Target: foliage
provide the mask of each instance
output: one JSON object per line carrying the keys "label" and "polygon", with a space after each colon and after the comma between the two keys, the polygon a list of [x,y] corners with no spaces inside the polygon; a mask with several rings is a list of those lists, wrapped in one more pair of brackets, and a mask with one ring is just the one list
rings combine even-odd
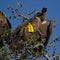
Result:
{"label": "foliage", "polygon": [[7,45],[5,44],[6,45],[1,48],[0,49],[0,60],[10,60],[11,57],[10,56],[8,50],[9,49]]}
{"label": "foliage", "polygon": [[[10,47],[11,46],[11,43],[10,43],[11,42],[11,39],[13,41],[12,39],[13,39],[14,36],[13,36],[13,32],[10,31],[10,30],[7,31],[7,30],[1,35],[0,40],[2,39],[3,42],[3,45],[2,48],[0,47],[0,60],[10,60],[11,59],[11,57],[13,57],[16,58],[16,60],[37,60],[39,58],[44,60],[44,59],[50,60],[55,58],[57,60],[58,59],[59,60],[60,59],[60,57],[59,57],[60,55],[59,54],[57,55],[55,53],[56,52],[56,46],[54,45],[55,42],[58,42],[60,40],[60,37],[56,38],[50,42],[49,43],[45,48],[43,48],[41,52],[39,51],[40,49],[39,49],[39,44],[42,44],[39,42],[39,40],[36,40],[39,39],[39,34],[38,33],[35,33],[32,36],[24,37],[23,40],[22,39],[21,40],[18,40],[19,43],[19,42],[21,47],[19,48],[15,46],[15,49],[13,49],[13,52],[12,49]],[[27,14],[27,16],[24,16],[24,15],[23,16],[21,12],[19,12],[19,10],[17,8],[14,10],[13,7],[10,6],[8,7],[8,10],[10,10],[12,14],[12,16],[10,16],[10,20],[11,18],[18,19],[20,20],[20,17],[22,17],[22,20],[24,22],[26,20],[30,19],[28,18],[28,15],[33,14],[35,12],[35,10],[32,12],[28,14]],[[49,53],[50,52],[50,48],[52,47],[53,48],[53,53],[51,55],[49,55],[50,53]],[[22,5],[22,3],[19,2],[18,5],[19,8],[22,8],[23,5]],[[6,40],[6,39],[8,39]],[[18,12],[17,11],[18,11]],[[16,13],[15,13],[16,12]],[[18,17],[17,16],[18,16]],[[9,44],[10,43],[10,44]]]}
{"label": "foliage", "polygon": [[5,32],[1,35],[0,40],[1,42],[2,40],[1,44],[2,42],[2,48],[0,45],[0,60],[10,60],[10,58],[11,58],[9,54],[10,52],[9,51],[9,47],[8,43],[10,38],[10,35],[11,31],[9,30],[5,30]]}

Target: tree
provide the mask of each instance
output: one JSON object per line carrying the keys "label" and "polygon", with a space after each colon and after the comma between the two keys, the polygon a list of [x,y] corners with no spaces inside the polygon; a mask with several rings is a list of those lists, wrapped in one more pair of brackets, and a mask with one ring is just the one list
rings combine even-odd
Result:
{"label": "tree", "polygon": [[[10,31],[6,31],[6,33],[2,33],[4,34],[0,35],[4,37],[0,37],[4,39],[3,41],[7,41],[4,43],[4,47],[3,44],[1,48],[0,48],[2,53],[3,51],[7,50],[2,48],[4,48],[5,45],[6,47],[6,43],[10,48],[10,53],[6,52],[9,54],[4,55],[2,54],[0,55],[6,57],[8,55],[12,57],[14,56],[16,59],[20,60],[24,60],[24,59],[26,60],[31,59],[29,60],[33,59],[32,60],[40,58],[38,57],[42,58],[44,60],[45,59],[50,60],[54,58],[58,59],[57,58],[57,56],[58,56],[60,55],[55,55],[55,51],[56,49],[54,45],[54,42],[59,41],[60,37],[57,38],[53,40],[48,44],[49,38],[51,34],[52,30],[54,26],[55,21],[53,20],[50,21],[48,25],[48,21],[44,19],[46,19],[46,8],[44,8],[43,7],[42,12],[37,12],[31,19],[27,17],[30,16],[28,15],[35,13],[35,9],[34,11],[30,13],[25,16],[17,9],[14,10],[10,5],[8,8],[12,13],[12,17],[11,15],[10,18],[20,19],[21,16],[22,18],[23,23],[19,26],[12,32]],[[33,26],[34,30],[33,34],[32,32],[28,32],[27,29],[28,23],[31,23]],[[52,56],[48,56],[50,55],[48,54],[50,46],[51,47],[55,48],[52,50],[54,50]],[[10,23],[7,22],[6,24],[8,24],[7,27],[8,25],[11,29],[11,27]],[[22,8],[22,3],[19,3],[19,7]],[[8,36],[6,35],[8,32]],[[2,57],[1,59],[3,59]],[[2,27],[1,28],[2,30]]]}

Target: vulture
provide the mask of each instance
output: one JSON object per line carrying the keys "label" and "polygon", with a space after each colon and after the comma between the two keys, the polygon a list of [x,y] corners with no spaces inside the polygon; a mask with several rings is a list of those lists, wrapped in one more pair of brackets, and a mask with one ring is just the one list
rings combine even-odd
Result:
{"label": "vulture", "polygon": [[[42,12],[38,12],[34,15],[35,16],[28,20],[29,20],[19,25],[17,28],[13,31],[13,35],[12,36],[13,36],[12,42],[10,46],[11,48],[14,51],[14,49],[19,49],[19,48],[23,50],[24,49],[24,46],[28,48],[29,47],[33,46],[33,50],[35,51],[35,50],[39,50],[41,52],[43,47],[43,48],[46,47],[49,40],[49,37],[50,37],[54,25],[54,20],[51,20],[49,24],[48,21],[46,20],[46,11],[47,11],[47,8],[44,8],[42,9]],[[32,24],[33,27],[34,29],[34,32],[28,32],[28,27],[27,27],[29,23]],[[31,39],[31,36],[33,38],[33,40]],[[37,36],[39,36],[37,37]],[[34,39],[34,38],[36,38]],[[33,42],[33,41],[35,41]],[[32,36],[33,36],[33,37]],[[26,41],[27,41],[27,42]],[[26,43],[25,42],[26,42]],[[25,44],[24,43],[25,43]],[[38,48],[37,48],[38,47]]]}
{"label": "vulture", "polygon": [[[0,47],[4,46],[3,45],[3,34],[7,31],[11,29],[11,25],[9,21],[3,12],[0,11]],[[7,40],[6,36],[5,38],[4,36],[4,40]]]}

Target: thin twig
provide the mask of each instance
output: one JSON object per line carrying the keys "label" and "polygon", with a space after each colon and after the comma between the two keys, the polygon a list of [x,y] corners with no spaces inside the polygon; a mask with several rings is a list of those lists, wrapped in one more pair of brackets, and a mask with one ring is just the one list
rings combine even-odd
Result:
{"label": "thin twig", "polygon": [[26,19],[29,20],[29,18],[28,17],[23,15],[22,13],[17,10],[19,9],[17,9],[14,11],[18,14],[17,15],[21,16]]}
{"label": "thin twig", "polygon": [[51,58],[46,54],[45,56],[47,60],[51,60]]}

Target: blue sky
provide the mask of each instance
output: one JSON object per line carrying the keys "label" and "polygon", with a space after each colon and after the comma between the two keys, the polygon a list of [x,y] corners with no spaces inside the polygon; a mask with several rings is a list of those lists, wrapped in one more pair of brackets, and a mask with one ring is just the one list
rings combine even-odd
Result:
{"label": "blue sky", "polygon": [[[54,38],[60,36],[60,0],[1,0],[0,3],[0,11],[3,11],[6,15],[8,17],[8,19],[11,14],[10,11],[7,10],[7,7],[10,5],[14,7],[15,8],[16,7],[18,6],[16,6],[18,2],[22,2],[23,3],[23,7],[21,11],[22,11],[23,14],[26,14],[26,11],[30,12],[34,10],[35,8],[38,12],[39,11],[44,7],[47,7],[47,17],[50,21],[52,19],[56,20],[57,24],[56,22],[56,27],[54,29]],[[12,25],[12,30],[14,30],[20,23],[20,21],[18,20],[11,20],[9,18],[9,22],[10,21]],[[56,43],[59,48],[60,44]],[[57,49],[57,54],[59,50],[60,49]]]}

